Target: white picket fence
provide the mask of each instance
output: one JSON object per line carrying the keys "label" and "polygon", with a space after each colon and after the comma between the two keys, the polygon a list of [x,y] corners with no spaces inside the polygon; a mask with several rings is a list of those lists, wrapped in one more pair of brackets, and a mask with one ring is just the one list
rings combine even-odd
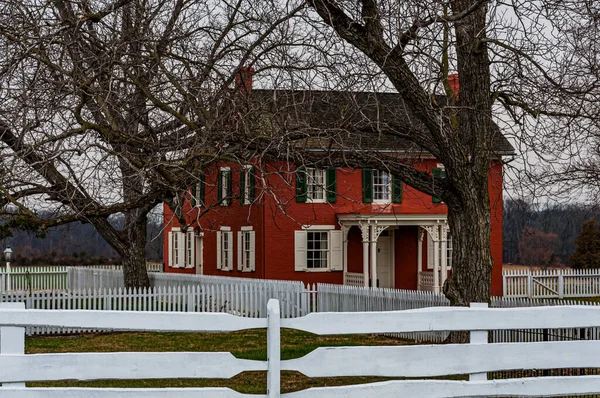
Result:
{"label": "white picket fence", "polygon": [[[469,307],[441,307],[389,312],[329,313],[314,313],[298,318],[280,319],[280,303],[273,299],[267,304],[267,318],[246,318],[227,314],[201,313],[38,310],[24,310],[22,304],[2,304],[0,311],[0,398],[72,398],[77,397],[118,398],[145,397],[188,398],[200,396],[226,398],[259,397],[309,398],[318,397],[379,398],[403,396],[420,397],[553,396],[600,394],[600,376],[572,376],[534,377],[488,380],[487,373],[523,369],[600,368],[600,341],[568,341],[536,343],[506,343],[488,344],[489,330],[580,328],[600,326],[600,308],[572,306],[496,309],[475,303]],[[238,359],[228,352],[143,352],[24,354],[25,327],[44,327],[116,330],[188,332],[223,332],[259,328],[267,328],[267,361]],[[281,328],[297,329],[320,335],[470,331],[470,344],[337,347],[319,348],[301,358],[281,360]],[[267,392],[256,395],[242,394],[227,388],[98,388],[26,387],[25,382],[36,381],[113,379],[214,378],[227,379],[244,371],[267,371]],[[314,388],[281,395],[281,370],[299,372],[309,377],[346,377],[371,376],[412,378],[365,384]],[[442,379],[467,374],[469,380]]]}
{"label": "white picket fence", "polygon": [[[180,286],[162,286],[144,289],[111,288],[55,291],[19,292],[5,292],[3,300],[8,303],[25,303],[27,309],[60,310],[143,311],[189,312],[208,312],[233,314],[244,317],[259,318],[266,318],[266,305],[269,299],[276,298],[281,306],[280,311],[282,318],[298,317],[309,313],[311,304],[301,285],[299,289],[289,289],[290,285],[260,284],[231,284],[225,285],[212,284],[208,285]],[[99,331],[93,330],[65,329],[45,327],[27,329],[27,335],[54,334],[66,334]]]}
{"label": "white picket fence", "polygon": [[[75,267],[69,266],[12,266],[9,273],[7,267],[0,267],[0,291],[58,290],[67,288],[67,278],[68,270]],[[92,265],[83,267],[85,269],[98,269],[122,271],[122,265]],[[147,268],[149,272],[154,273],[162,272],[162,264],[147,264]]]}
{"label": "white picket fence", "polygon": [[503,297],[512,297],[545,298],[580,297],[593,297],[600,296],[600,269],[583,269],[579,270],[573,269],[539,270],[532,270],[525,269],[521,270],[503,270]]}

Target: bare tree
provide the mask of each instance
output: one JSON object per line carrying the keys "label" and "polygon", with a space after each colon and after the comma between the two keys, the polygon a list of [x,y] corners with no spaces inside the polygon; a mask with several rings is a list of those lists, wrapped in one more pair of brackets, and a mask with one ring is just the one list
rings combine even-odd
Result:
{"label": "bare tree", "polygon": [[[0,7],[0,133],[2,163],[0,186],[4,214],[11,217],[4,225],[4,232],[17,228],[45,229],[74,221],[90,222],[123,259],[125,286],[148,286],[145,264],[146,222],[149,211],[166,198],[173,208],[182,208],[175,199],[198,178],[198,171],[216,159],[245,155],[246,144],[234,136],[238,115],[235,109],[241,87],[235,87],[235,76],[246,66],[267,70],[276,66],[280,45],[294,46],[298,33],[290,17],[304,9],[300,4],[263,1],[236,0],[232,2],[210,1],[78,0],[72,1],[6,0]],[[118,230],[108,222],[108,217],[116,212],[124,215],[124,227]],[[37,217],[41,207],[54,213],[49,217]]]}
{"label": "bare tree", "polygon": [[[571,37],[570,46],[561,41],[574,33],[562,30],[566,15],[574,17],[584,11],[594,16],[588,21],[597,28],[598,18],[597,6],[592,2],[554,2],[550,1],[499,3],[478,0],[416,1],[399,2],[384,0],[309,0],[311,7],[320,16],[311,23],[324,40],[334,32],[342,40],[331,46],[329,74],[339,72],[336,82],[322,78],[319,84],[341,87],[346,78],[362,82],[364,88],[369,86],[389,87],[399,95],[397,110],[399,124],[382,130],[377,125],[373,130],[379,134],[410,142],[415,149],[431,154],[445,166],[446,178],[438,179],[414,167],[412,161],[399,161],[397,157],[355,151],[357,139],[329,147],[337,150],[342,145],[347,149],[342,159],[332,150],[328,161],[387,168],[406,183],[425,193],[441,198],[448,205],[448,217],[454,244],[452,275],[443,290],[454,305],[467,305],[472,301],[489,301],[492,264],[490,249],[490,200],[488,189],[490,165],[499,158],[494,145],[498,130],[497,123],[508,128],[526,143],[542,151],[540,142],[525,139],[544,130],[544,145],[561,146],[559,139],[566,137],[560,127],[576,121],[585,125],[594,111],[591,92],[596,86],[598,77],[582,78],[581,74],[588,68],[597,68],[597,52],[589,52],[581,42]],[[448,76],[451,71],[459,72],[460,92],[455,98]],[[586,64],[583,59],[590,56],[596,61]],[[595,33],[585,41],[598,39]],[[316,134],[307,129],[307,136]]]}

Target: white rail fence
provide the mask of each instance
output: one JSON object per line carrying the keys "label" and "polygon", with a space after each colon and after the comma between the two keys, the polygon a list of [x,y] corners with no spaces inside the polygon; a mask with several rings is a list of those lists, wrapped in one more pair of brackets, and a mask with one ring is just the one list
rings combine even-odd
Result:
{"label": "white rail fence", "polygon": [[[24,310],[22,304],[1,304],[12,308],[0,308],[0,397],[22,398],[75,397],[121,398],[142,397],[190,398],[195,396],[228,398],[251,397],[287,398],[338,397],[358,398],[407,396],[416,397],[554,396],[600,394],[600,376],[574,376],[534,377],[488,380],[487,372],[501,372],[519,369],[600,368],[600,341],[569,341],[534,343],[488,343],[489,330],[581,328],[600,326],[600,308],[572,306],[515,308],[509,309],[487,308],[487,304],[473,304],[469,307],[442,307],[389,312],[331,313],[314,313],[298,318],[280,319],[280,303],[271,299],[267,306],[267,318],[245,318],[229,314],[199,313],[38,310]],[[49,327],[61,328],[186,332],[208,331],[220,332],[259,328],[267,328],[267,361],[238,359],[228,352],[144,352],[24,354],[25,327]],[[470,331],[470,344],[369,347],[322,347],[298,359],[281,360],[280,328],[298,329],[320,335]],[[267,392],[257,395],[242,394],[227,388],[104,388],[26,387],[25,382],[36,381],[113,379],[212,378],[227,379],[244,371],[267,371]],[[346,386],[313,388],[281,395],[281,370],[300,372],[309,377],[341,377],[376,376],[421,379],[399,380]],[[468,380],[442,379],[467,374]]]}
{"label": "white rail fence", "polygon": [[[41,290],[58,290],[67,288],[67,278],[68,270],[75,267],[69,266],[11,266],[10,271],[5,267],[0,267],[0,291],[18,291]],[[97,269],[122,271],[122,265],[92,265],[83,267],[83,269]],[[148,264],[147,268],[149,272],[156,273],[162,272],[162,264]]]}
{"label": "white rail fence", "polygon": [[600,296],[600,269],[584,269],[580,270],[572,269],[542,270],[525,270],[507,270],[503,271],[503,297],[512,297],[545,298],[580,297],[593,297]]}

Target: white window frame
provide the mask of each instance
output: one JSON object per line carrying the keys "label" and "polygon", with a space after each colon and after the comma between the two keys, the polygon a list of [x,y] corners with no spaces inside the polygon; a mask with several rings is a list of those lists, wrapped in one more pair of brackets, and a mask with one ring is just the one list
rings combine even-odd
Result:
{"label": "white window frame", "polygon": [[[336,230],[334,225],[317,225],[313,226],[305,226],[300,230],[294,231],[295,235],[294,241],[295,257],[295,271],[304,272],[320,272],[343,271],[342,248],[342,234],[341,230]],[[311,232],[322,232],[327,234],[327,243],[326,266],[317,268],[308,268],[308,234]]]}
{"label": "white window frame", "polygon": [[[427,255],[428,253],[427,262],[427,270],[433,270],[434,252],[434,244],[433,240],[429,234],[426,234],[427,240]],[[452,239],[450,234],[448,232],[446,242],[446,266],[449,271],[452,266],[452,250],[453,252],[452,243]],[[438,244],[439,254],[441,259],[442,249],[442,244],[441,240]]]}
{"label": "white window frame", "polygon": [[238,271],[243,272],[251,272],[255,271],[255,250],[256,246],[255,237],[255,231],[253,231],[251,226],[243,226],[238,233],[238,244],[237,248],[238,260]]}
{"label": "white window frame", "polygon": [[[309,168],[305,168],[306,182],[306,203],[325,203],[327,198],[326,193],[326,169]],[[318,182],[317,179],[321,179],[321,183]],[[321,196],[320,198],[315,196]]]}
{"label": "white window frame", "polygon": [[230,227],[220,227],[220,230],[216,232],[217,242],[217,269],[224,271],[233,271],[233,234]]}
{"label": "white window frame", "polygon": [[232,176],[231,167],[220,167],[221,177],[221,206],[228,206],[231,204],[232,196],[232,192],[228,192],[228,179],[231,180]]}
{"label": "white window frame", "polygon": [[193,189],[192,195],[195,201],[195,207],[201,207],[202,205],[200,199],[201,187],[201,183],[199,182],[194,184]]}
{"label": "white window frame", "polygon": [[452,267],[452,263],[453,243],[452,237],[449,232],[447,235],[446,244],[446,266],[449,271]]}
{"label": "white window frame", "polygon": [[[373,199],[373,203],[378,204],[388,204],[392,203],[392,178],[391,174],[383,170],[373,169],[372,172],[372,181]],[[383,199],[377,197],[377,190],[376,186],[384,187],[381,192],[385,192],[385,187],[387,187],[387,198]],[[376,184],[376,180],[379,176],[380,173],[382,179],[387,178],[387,184]]]}
{"label": "white window frame", "polygon": [[250,173],[251,173],[253,169],[253,165],[245,165],[243,166],[244,174],[244,184],[243,201],[243,205],[247,205],[251,204],[250,197]]}

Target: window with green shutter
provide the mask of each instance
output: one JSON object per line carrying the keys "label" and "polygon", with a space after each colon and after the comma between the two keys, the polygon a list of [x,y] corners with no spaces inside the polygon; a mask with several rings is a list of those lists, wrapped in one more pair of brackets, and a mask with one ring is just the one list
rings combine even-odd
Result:
{"label": "window with green shutter", "polygon": [[363,178],[362,176],[363,201],[365,203],[373,203],[373,170],[370,168],[364,168],[362,171]]}
{"label": "window with green shutter", "polygon": [[232,183],[231,172],[230,168],[226,167],[222,167],[219,171],[217,177],[217,198],[219,203],[223,206],[227,206],[231,203],[232,191]]}
{"label": "window with green shutter", "polygon": [[240,204],[245,205],[253,203],[255,198],[255,183],[254,168],[249,165],[243,167],[240,171]]}
{"label": "window with green shutter", "polygon": [[198,182],[192,187],[191,191],[192,207],[200,206],[204,206],[204,191],[205,179],[204,173],[199,174]]}
{"label": "window with green shutter", "polygon": [[304,168],[298,168],[296,171],[296,202],[303,203],[307,201],[307,183],[306,172]]}
{"label": "window with green shutter", "polygon": [[[432,176],[434,180],[434,189],[435,187],[435,179],[440,179],[445,178],[446,174],[445,169],[441,168],[433,168],[432,171]],[[432,203],[442,203],[442,201],[439,197],[433,196],[432,197]]]}

